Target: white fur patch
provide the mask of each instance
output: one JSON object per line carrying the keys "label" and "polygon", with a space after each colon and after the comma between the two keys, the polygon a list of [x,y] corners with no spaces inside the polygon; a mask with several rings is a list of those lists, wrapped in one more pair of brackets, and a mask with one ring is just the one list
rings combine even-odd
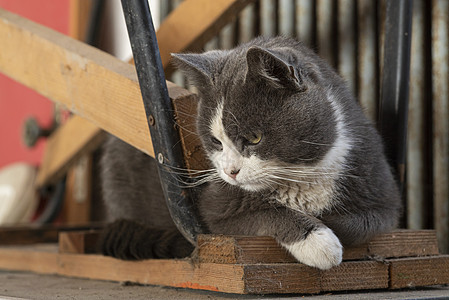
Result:
{"label": "white fur patch", "polygon": [[[226,133],[222,122],[223,114],[223,101],[218,105],[210,125],[211,134],[222,143],[223,151],[215,151],[208,156],[216,168],[221,178],[225,181],[233,185],[237,185],[240,187],[249,191],[257,191],[267,186],[264,174],[266,162],[253,155],[254,156],[246,157],[242,156]],[[240,170],[234,179],[228,176],[231,170]]]}
{"label": "white fur patch", "polygon": [[324,270],[329,269],[341,263],[342,260],[343,250],[342,246],[339,240],[332,231],[332,230],[326,227],[327,228],[321,228],[310,233],[305,240],[289,244],[280,243],[281,245],[287,249],[297,260],[304,264]]}

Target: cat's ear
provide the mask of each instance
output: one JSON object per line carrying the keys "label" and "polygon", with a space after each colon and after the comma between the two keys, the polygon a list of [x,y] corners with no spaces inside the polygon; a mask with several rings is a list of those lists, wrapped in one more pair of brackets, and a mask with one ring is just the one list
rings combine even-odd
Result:
{"label": "cat's ear", "polygon": [[176,65],[178,69],[186,75],[191,83],[197,87],[201,87],[205,85],[209,85],[214,84],[215,80],[215,75],[220,64],[220,61],[224,54],[223,55],[222,51],[216,50],[218,51],[211,51],[200,54],[195,54],[191,53],[187,54],[172,54],[172,62]]}
{"label": "cat's ear", "polygon": [[286,88],[301,91],[305,90],[306,88],[301,75],[296,69],[296,68],[285,61],[277,55],[269,50],[257,47],[252,47],[248,49],[246,56],[248,69],[246,77],[248,80],[252,76],[256,76],[261,77],[273,86],[277,88]]}

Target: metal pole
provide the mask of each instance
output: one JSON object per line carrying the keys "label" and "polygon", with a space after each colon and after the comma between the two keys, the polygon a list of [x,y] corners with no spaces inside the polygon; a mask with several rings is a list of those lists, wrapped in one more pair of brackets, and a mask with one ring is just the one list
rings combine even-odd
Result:
{"label": "metal pole", "polygon": [[195,244],[197,235],[203,231],[199,221],[190,196],[187,190],[182,189],[179,182],[172,171],[184,167],[182,151],[179,141],[179,136],[175,124],[172,104],[169,98],[155,32],[152,21],[151,13],[147,0],[121,0],[132,49],[142,96],[146,113],[154,150],[158,165],[159,175],[167,204],[173,220],[182,234],[193,244]]}
{"label": "metal pole", "polygon": [[410,67],[410,59],[412,20],[412,8],[413,4],[412,0],[391,0],[387,2],[386,12],[385,33],[384,64],[382,77],[381,96],[379,108],[379,118],[378,122],[380,131],[386,143],[386,151],[388,159],[397,172],[397,174],[402,190],[405,178],[406,147],[407,133],[407,121]]}

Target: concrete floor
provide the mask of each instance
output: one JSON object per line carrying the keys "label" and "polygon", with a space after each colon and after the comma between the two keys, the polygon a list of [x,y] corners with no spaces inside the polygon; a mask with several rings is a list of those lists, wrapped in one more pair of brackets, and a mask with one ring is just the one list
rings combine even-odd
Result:
{"label": "concrete floor", "polygon": [[449,299],[449,286],[432,287],[421,289],[394,291],[372,291],[348,293],[331,293],[311,296],[307,295],[278,295],[260,296],[225,294],[210,292],[205,292],[153,286],[132,285],[114,282],[80,279],[48,275],[40,275],[29,273],[0,271],[0,299],[56,299],[60,300],[71,299],[81,299],[85,300],[102,299],[166,299],[201,300],[206,299],[210,300],[217,299],[293,299],[336,300],[398,299]]}

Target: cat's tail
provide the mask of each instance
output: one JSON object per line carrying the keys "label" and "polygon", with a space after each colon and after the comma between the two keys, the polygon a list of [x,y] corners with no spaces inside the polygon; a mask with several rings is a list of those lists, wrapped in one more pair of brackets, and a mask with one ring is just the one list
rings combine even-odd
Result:
{"label": "cat's tail", "polygon": [[148,227],[140,223],[134,221],[121,219],[109,224],[105,229],[99,241],[98,247],[100,252],[104,255],[126,260],[138,260],[152,258],[180,258],[185,257],[191,254],[194,248],[181,234],[176,228],[169,230],[157,229]]}

